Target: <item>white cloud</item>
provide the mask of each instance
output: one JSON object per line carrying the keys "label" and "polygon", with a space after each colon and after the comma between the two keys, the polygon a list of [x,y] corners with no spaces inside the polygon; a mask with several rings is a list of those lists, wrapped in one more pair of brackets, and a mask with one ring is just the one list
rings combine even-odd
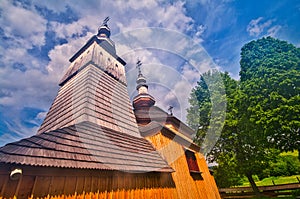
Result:
{"label": "white cloud", "polygon": [[25,48],[29,49],[33,46],[42,46],[45,42],[46,20],[35,12],[30,10],[28,10],[19,6],[15,6],[10,2],[6,0],[2,0],[0,3],[1,14],[0,19],[0,23],[6,37],[11,38],[15,41],[10,44],[19,45]]}
{"label": "white cloud", "polygon": [[32,4],[37,6],[44,7],[50,10],[55,13],[65,12],[68,4],[68,1],[44,1],[36,0],[32,0]]}
{"label": "white cloud", "polygon": [[194,11],[197,12],[201,12],[202,16],[200,15],[201,19],[201,23],[205,25],[205,31],[206,35],[208,35],[221,31],[225,29],[231,28],[236,25],[237,18],[234,16],[236,16],[236,12],[233,8],[233,7],[229,5],[230,1],[222,0],[202,0],[200,1],[190,1],[188,2],[194,6],[192,7],[201,8],[199,11]]}
{"label": "white cloud", "polygon": [[35,119],[39,120],[43,120],[46,116],[47,112],[41,112],[39,113],[38,113]]}
{"label": "white cloud", "polygon": [[[132,67],[128,71],[127,75],[130,97],[134,92],[136,84],[135,82],[137,75],[136,69],[134,69],[136,58],[139,56],[143,63],[142,70],[144,75],[147,79],[149,86],[149,93],[157,99],[157,105],[166,110],[170,105],[174,107],[174,115],[185,121],[186,117],[186,110],[189,106],[188,100],[191,90],[195,85],[201,74],[213,68],[219,68],[214,63],[202,46],[197,43],[191,38],[179,32],[167,29],[153,28],[146,28],[142,29],[137,29],[116,35],[114,39],[118,47],[120,46],[127,51],[121,51],[125,56],[121,54],[128,62],[128,67]],[[177,63],[173,63],[171,59],[177,57],[180,61]],[[166,57],[165,54],[172,54]],[[172,66],[168,64],[172,62]]]}
{"label": "white cloud", "polygon": [[281,29],[281,26],[279,25],[273,25],[272,27],[273,22],[275,22],[275,20],[274,19],[270,19],[266,21],[265,22],[263,17],[259,17],[259,18],[251,20],[248,25],[247,28],[247,32],[248,32],[250,36],[260,36],[263,32],[265,35],[266,36],[275,36],[277,32]]}
{"label": "white cloud", "polygon": [[275,37],[278,32],[281,28],[281,26],[280,25],[276,25],[272,27],[267,30],[267,35],[270,36]]}

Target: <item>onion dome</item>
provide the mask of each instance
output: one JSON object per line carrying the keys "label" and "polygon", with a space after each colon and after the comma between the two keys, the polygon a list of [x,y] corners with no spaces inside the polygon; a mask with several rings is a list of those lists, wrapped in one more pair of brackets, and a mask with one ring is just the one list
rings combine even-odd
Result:
{"label": "onion dome", "polygon": [[155,100],[148,92],[148,86],[146,80],[146,78],[142,75],[141,70],[141,68],[140,68],[142,64],[140,60],[138,60],[137,63],[138,72],[138,76],[136,81],[137,85],[136,88],[138,92],[138,95],[134,97],[133,101],[133,105],[134,109],[136,109],[149,108],[155,104]]}

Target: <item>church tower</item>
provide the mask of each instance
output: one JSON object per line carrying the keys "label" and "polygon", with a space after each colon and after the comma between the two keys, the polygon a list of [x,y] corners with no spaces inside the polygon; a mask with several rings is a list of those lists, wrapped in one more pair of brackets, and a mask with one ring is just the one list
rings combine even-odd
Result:
{"label": "church tower", "polygon": [[108,19],[107,17],[99,28],[97,35],[94,35],[70,60],[71,64],[59,84],[61,87],[43,123],[38,131],[38,134],[44,132],[76,124],[85,121],[91,122],[111,129],[135,136],[140,136],[137,127],[128,94],[125,75],[125,61],[116,54],[115,44],[110,38],[110,29],[107,24]]}

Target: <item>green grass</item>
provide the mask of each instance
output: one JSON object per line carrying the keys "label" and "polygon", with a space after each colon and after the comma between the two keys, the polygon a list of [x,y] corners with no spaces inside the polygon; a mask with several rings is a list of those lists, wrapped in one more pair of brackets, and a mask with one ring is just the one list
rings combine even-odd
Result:
{"label": "green grass", "polygon": [[[297,176],[300,180],[300,175],[295,175],[293,176],[289,176],[283,177],[285,176],[276,177],[272,177],[266,178],[260,181],[256,181],[257,186],[262,186],[273,185],[273,181],[275,184],[276,185],[283,184],[294,183],[298,183]],[[242,186],[250,186],[250,183],[248,182],[244,182]]]}

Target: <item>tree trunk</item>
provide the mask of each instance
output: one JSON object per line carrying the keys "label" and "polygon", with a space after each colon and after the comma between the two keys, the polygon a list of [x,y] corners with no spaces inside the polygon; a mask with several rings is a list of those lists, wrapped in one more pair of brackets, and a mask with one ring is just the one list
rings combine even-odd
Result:
{"label": "tree trunk", "polygon": [[247,174],[246,175],[246,176],[248,179],[254,192],[257,197],[260,197],[261,195],[259,190],[252,176],[253,175],[249,173]]}

